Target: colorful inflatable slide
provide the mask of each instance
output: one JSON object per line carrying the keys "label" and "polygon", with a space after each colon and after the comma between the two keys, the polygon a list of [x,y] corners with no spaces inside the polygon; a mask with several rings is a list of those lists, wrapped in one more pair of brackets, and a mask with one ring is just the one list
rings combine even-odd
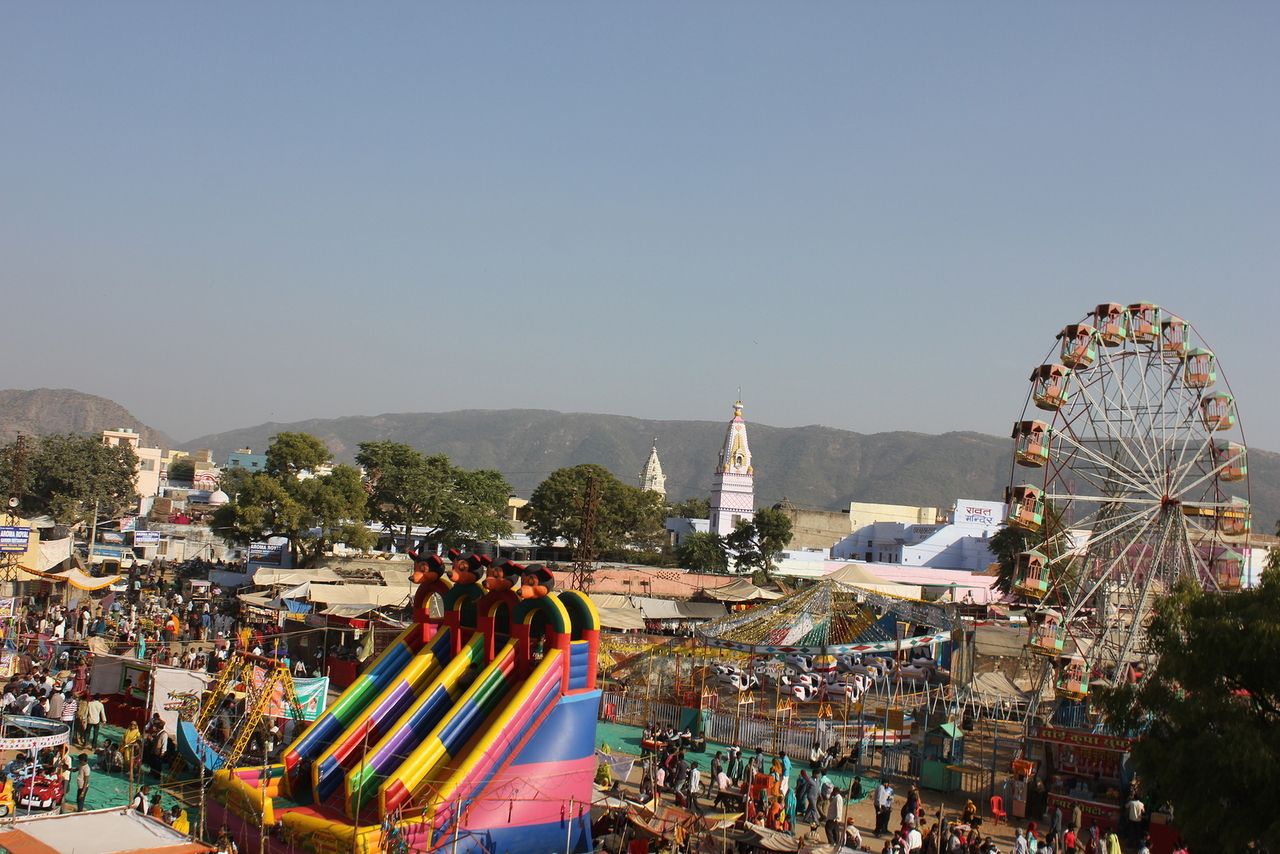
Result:
{"label": "colorful inflatable slide", "polygon": [[[415,559],[415,622],[376,658],[342,696],[287,747],[279,765],[217,771],[213,786],[217,803],[211,821],[226,820],[247,850],[258,850],[260,827],[268,828],[267,848],[274,851],[367,852],[383,850],[534,853],[591,851],[590,808],[595,768],[595,731],[600,695],[596,687],[599,617],[589,597],[577,591],[552,592],[552,574],[544,567],[501,562],[490,567],[486,558],[454,554],[449,579],[443,578],[444,562],[434,555]],[[436,593],[443,597],[444,617],[428,617],[428,600]]]}

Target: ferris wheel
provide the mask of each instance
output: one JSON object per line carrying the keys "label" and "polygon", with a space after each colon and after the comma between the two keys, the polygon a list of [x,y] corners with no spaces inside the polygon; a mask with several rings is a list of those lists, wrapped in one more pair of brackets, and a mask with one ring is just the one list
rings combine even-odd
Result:
{"label": "ferris wheel", "polygon": [[1151,303],[1106,304],[1061,330],[1048,357],[1031,373],[1031,387],[1021,418],[1013,424],[1013,458],[1004,521],[1026,532],[1028,548],[1016,557],[1014,591],[1030,605],[1028,650],[1040,659],[1040,691],[1051,677],[1059,699],[1086,700],[1091,685],[1116,685],[1137,678],[1153,663],[1145,643],[1145,628],[1155,600],[1183,577],[1214,591],[1240,589],[1251,521],[1246,448],[1234,401],[1217,360],[1190,323]]}

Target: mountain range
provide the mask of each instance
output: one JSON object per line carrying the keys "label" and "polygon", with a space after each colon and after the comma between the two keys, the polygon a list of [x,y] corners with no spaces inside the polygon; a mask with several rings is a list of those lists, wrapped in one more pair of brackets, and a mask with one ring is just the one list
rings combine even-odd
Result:
{"label": "mountain range", "polygon": [[109,399],[73,390],[40,388],[31,390],[9,389],[0,390],[0,442],[9,443],[20,433],[31,436],[65,433],[88,434],[110,429],[131,428],[139,432],[142,446],[168,448],[178,447],[169,436],[144,424],[124,407]]}
{"label": "mountain range", "polygon": [[[264,450],[274,435],[284,431],[309,432],[324,440],[339,460],[350,461],[361,441],[393,439],[429,453],[443,453],[466,468],[495,468],[504,473],[518,495],[526,496],[554,469],[581,463],[599,463],[628,483],[635,483],[656,437],[671,500],[708,495],[729,414],[724,421],[660,421],[610,415],[533,410],[466,410],[436,413],[395,413],[266,424],[202,436],[181,444],[185,449],[210,448],[218,461],[240,447]],[[999,500],[1010,478],[1010,439],[970,432],[935,434],[896,432],[863,434],[821,426],[781,428],[749,422],[749,438],[755,470],[757,504],[762,506],[786,499],[800,507],[843,511],[853,501],[931,505],[947,509],[956,498]],[[32,434],[63,431],[90,432],[122,426],[137,428],[147,442],[173,448],[167,436],[143,424],[113,401],[69,390],[0,391],[0,439],[9,440],[16,428]],[[1250,448],[1248,461],[1256,532],[1269,534],[1280,515],[1280,454]]]}

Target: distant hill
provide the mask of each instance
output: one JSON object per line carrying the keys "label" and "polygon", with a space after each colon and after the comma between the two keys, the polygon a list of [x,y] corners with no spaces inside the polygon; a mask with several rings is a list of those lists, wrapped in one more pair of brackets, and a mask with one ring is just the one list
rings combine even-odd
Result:
{"label": "distant hill", "polygon": [[68,389],[41,389],[28,390],[0,390],[0,442],[9,443],[18,433],[33,436],[61,433],[96,434],[103,430],[127,427],[139,432],[143,447],[174,448],[173,440],[165,434],[146,425],[117,403],[105,398]]}
{"label": "distant hill", "polygon": [[[600,463],[627,482],[635,483],[655,435],[671,499],[708,495],[717,451],[723,441],[726,422],[646,420],[621,416],[530,410],[469,410],[439,413],[407,413],[311,420],[287,424],[272,423],[193,439],[188,446],[213,448],[217,461],[241,446],[264,450],[273,435],[283,431],[303,431],[322,437],[340,459],[350,460],[361,441],[386,439],[403,442],[426,452],[441,452],[467,468],[496,468],[504,473],[518,494],[525,496],[554,469],[580,463]],[[749,436],[757,478],[757,504],[772,504],[785,497],[801,508],[843,509],[852,500],[930,505],[946,508],[958,497],[999,500],[1009,479],[1010,443],[1007,438],[962,432],[933,435],[905,432],[862,434],[818,426],[779,428],[749,422]],[[1249,461],[1257,531],[1270,534],[1280,513],[1280,454],[1251,450]]]}

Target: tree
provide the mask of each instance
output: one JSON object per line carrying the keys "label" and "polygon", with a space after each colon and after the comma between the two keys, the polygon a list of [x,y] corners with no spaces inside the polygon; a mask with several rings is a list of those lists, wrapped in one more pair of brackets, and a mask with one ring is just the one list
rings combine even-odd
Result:
{"label": "tree", "polygon": [[699,571],[724,572],[728,567],[728,556],[723,538],[711,532],[695,532],[683,538],[676,550],[676,555],[679,565],[685,568]]}
{"label": "tree", "polygon": [[694,519],[706,519],[710,517],[710,502],[707,498],[692,497],[670,506],[669,516]]}
{"label": "tree", "polygon": [[665,505],[659,495],[624,483],[602,466],[590,463],[556,470],[534,490],[530,498],[528,528],[534,541],[548,546],[561,537],[575,550],[581,542],[584,502],[589,481],[594,477],[599,496],[596,518],[594,547],[596,554],[619,553],[631,547],[654,552],[661,546]]}
{"label": "tree", "polygon": [[1275,810],[1275,794],[1280,785],[1280,571],[1268,569],[1259,587],[1235,593],[1206,592],[1187,581],[1157,603],[1147,639],[1160,664],[1136,684],[1100,692],[1100,700],[1111,727],[1139,734],[1131,755],[1150,808],[1167,802],[1173,806],[1179,831],[1194,851],[1234,851],[1280,847],[1280,811]]}
{"label": "tree", "polygon": [[741,571],[748,569],[760,569],[767,580],[772,570],[776,559],[792,538],[792,523],[790,517],[781,509],[763,508],[755,512],[752,519],[740,521],[726,539],[726,545],[733,554],[735,566]]}
{"label": "tree", "polygon": [[[331,461],[331,455],[320,440],[307,434],[283,433],[274,440],[267,452],[268,463],[266,472],[236,477],[238,489],[230,501],[214,512],[214,528],[228,540],[243,544],[279,537],[286,538],[295,566],[318,558],[329,544],[340,541],[358,549],[372,545],[374,538],[365,526],[367,496],[359,471],[348,465],[333,466],[326,474],[314,474]],[[302,478],[304,472],[313,474]]]}
{"label": "tree", "polygon": [[445,455],[426,456],[407,445],[386,441],[362,442],[355,461],[363,467],[370,494],[370,512],[387,530],[404,529],[404,548],[410,548],[412,527],[430,528],[427,540],[449,547],[461,545],[465,539],[486,540],[510,534],[511,528],[506,512],[511,486],[499,472],[492,470],[469,471],[453,465]]}
{"label": "tree", "polygon": [[319,438],[309,434],[297,432],[283,432],[274,437],[266,453],[266,473],[284,482],[295,479],[304,472],[314,473],[322,466],[332,461],[332,455],[328,448]]}
{"label": "tree", "polygon": [[0,495],[20,497],[20,511],[27,515],[48,514],[61,524],[72,526],[90,521],[96,509],[98,518],[114,518],[132,509],[137,499],[135,480],[138,461],[132,449],[126,445],[107,446],[98,437],[69,434],[53,434],[29,443],[23,483],[13,483],[15,444],[7,445],[0,454]]}
{"label": "tree", "polygon": [[190,459],[184,458],[180,458],[168,467],[167,479],[171,482],[186,483],[190,483],[194,481],[195,473],[195,468],[194,464]]}

